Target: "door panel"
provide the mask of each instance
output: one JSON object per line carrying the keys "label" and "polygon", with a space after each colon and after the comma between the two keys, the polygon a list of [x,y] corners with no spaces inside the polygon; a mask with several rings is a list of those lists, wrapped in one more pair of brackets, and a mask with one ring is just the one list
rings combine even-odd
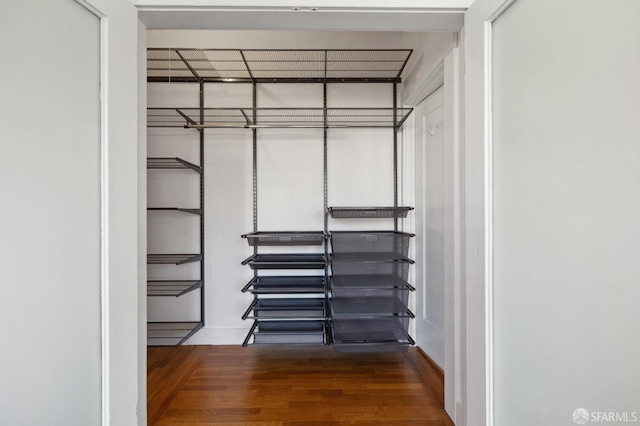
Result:
{"label": "door panel", "polygon": [[493,268],[495,425],[574,425],[574,412],[581,407],[591,414],[590,421],[598,420],[597,412],[614,412],[619,420],[636,421],[640,391],[640,336],[637,332],[640,316],[636,301],[640,300],[640,191],[640,25],[640,3],[634,0],[608,2],[576,0],[517,0],[493,22],[492,59]]}
{"label": "door panel", "polygon": [[416,200],[416,242],[418,265],[417,269],[416,304],[416,342],[438,365],[444,368],[445,360],[445,270],[446,266],[445,251],[445,180],[446,160],[444,156],[444,106],[443,89],[440,88],[415,108],[416,134],[416,167],[418,182],[418,188]]}

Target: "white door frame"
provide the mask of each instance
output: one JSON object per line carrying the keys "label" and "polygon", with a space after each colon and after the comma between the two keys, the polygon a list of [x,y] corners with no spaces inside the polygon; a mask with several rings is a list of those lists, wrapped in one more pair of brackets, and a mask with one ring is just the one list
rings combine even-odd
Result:
{"label": "white door frame", "polygon": [[[462,104],[461,87],[462,64],[460,58],[460,47],[453,47],[417,89],[407,97],[404,106],[414,108],[442,86],[444,90],[444,144],[452,148],[453,166],[453,182],[444,182],[453,189],[451,204],[453,205],[453,219],[444,219],[452,230],[453,241],[445,241],[445,248],[453,257],[453,276],[445,279],[445,283],[453,282],[453,286],[445,289],[445,363],[444,367],[445,379],[445,409],[454,422],[459,425],[464,425],[464,373],[465,354],[463,350],[464,346],[463,320],[464,316],[463,281],[464,276],[462,251],[464,236],[462,224],[463,198],[463,185],[461,119]],[[416,123],[413,114],[403,128],[404,139],[402,156],[403,170],[403,196],[411,205],[415,205],[416,172],[415,167],[416,139],[415,135]],[[415,229],[415,215],[410,220],[410,229]],[[447,243],[453,244],[447,248]]]}
{"label": "white door frame", "polygon": [[[476,135],[484,135],[485,88],[483,79],[485,74],[483,57],[485,37],[483,25],[478,31],[475,19],[488,20],[483,16],[491,6],[486,3],[500,3],[505,0],[435,0],[426,5],[424,1],[403,1],[399,2],[379,1],[372,8],[372,2],[349,1],[336,3],[330,0],[316,0],[313,7],[330,7],[351,13],[353,28],[363,29],[361,22],[372,23],[371,16],[382,13],[398,13],[398,17],[419,13],[429,18],[431,13],[447,15],[451,19],[451,13],[457,13],[472,4],[466,16],[458,63],[458,78],[464,77],[464,87],[459,88],[460,109],[457,115],[462,130],[458,135],[461,162],[458,176],[461,180],[456,183],[461,201],[456,219],[460,221],[459,249],[456,253],[461,287],[457,297],[462,307],[459,317],[461,324],[459,328],[461,349],[458,361],[460,368],[460,388],[456,394],[456,425],[481,425],[490,424],[491,400],[490,347],[491,337],[489,330],[491,312],[487,260],[487,242],[488,236],[486,178],[484,140]],[[264,10],[263,12],[288,11],[294,6],[308,6],[309,2],[297,1],[295,5],[285,0],[272,0],[267,4],[249,0],[231,4],[221,0],[199,0],[186,3],[176,0],[131,0],[143,14],[162,14],[162,22],[173,20],[181,23],[181,29],[205,29],[199,19],[191,22],[184,13],[202,16],[206,12],[235,12],[239,14]],[[295,22],[279,22],[278,30],[294,29]],[[406,31],[399,22],[395,28],[385,26],[385,30]],[[332,30],[332,21],[323,21],[323,30]],[[241,20],[229,24],[238,26],[224,29],[243,29]],[[412,31],[429,31],[429,28],[413,28]],[[301,13],[313,13],[310,8]],[[474,55],[482,56],[480,63]],[[471,16],[472,24],[467,23]],[[475,53],[471,56],[468,49]]]}
{"label": "white door frame", "polygon": [[100,140],[101,162],[100,180],[101,278],[101,372],[102,426],[146,424],[146,382],[140,383],[138,371],[146,371],[146,364],[140,361],[146,359],[146,337],[140,340],[139,333],[146,334],[146,329],[139,330],[138,290],[142,284],[138,279],[138,206],[137,173],[139,162],[137,157],[139,124],[137,110],[137,65],[131,58],[136,51],[137,39],[137,10],[126,0],[74,0],[100,19]]}

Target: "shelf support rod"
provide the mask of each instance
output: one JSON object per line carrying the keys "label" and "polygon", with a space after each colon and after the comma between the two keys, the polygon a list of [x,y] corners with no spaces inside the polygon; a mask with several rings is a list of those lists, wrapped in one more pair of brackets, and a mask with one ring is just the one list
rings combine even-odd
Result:
{"label": "shelf support rod", "polygon": [[[199,148],[200,182],[200,210],[202,213],[200,216],[200,252],[201,256],[200,265],[200,279],[202,282],[200,289],[200,322],[204,327],[205,319],[205,261],[205,217],[204,213],[205,203],[205,197],[204,184],[205,180],[204,153],[204,136],[205,132],[204,129],[199,129]],[[200,117],[200,122],[204,124],[204,110],[205,106],[204,99],[204,83],[202,79],[199,80],[199,95]]]}
{"label": "shelf support rod", "polygon": [[[393,174],[394,184],[394,207],[398,207],[398,157],[397,122],[397,83],[394,82],[393,85]],[[394,230],[397,231],[398,229],[398,221],[397,217],[394,217]]]}

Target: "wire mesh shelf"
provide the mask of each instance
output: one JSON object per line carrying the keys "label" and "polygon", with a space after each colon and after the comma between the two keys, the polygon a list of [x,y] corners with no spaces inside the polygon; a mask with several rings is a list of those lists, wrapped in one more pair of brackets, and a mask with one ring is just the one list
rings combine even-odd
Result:
{"label": "wire mesh shelf", "polygon": [[169,207],[149,207],[148,206],[147,211],[173,211],[189,213],[197,215],[202,215],[202,210],[198,208],[191,208]]}
{"label": "wire mesh shelf", "polygon": [[414,207],[403,207],[329,207],[328,211],[331,217],[343,219],[350,218],[406,218],[409,211],[413,210]]}
{"label": "wire mesh shelf", "polygon": [[182,344],[201,328],[204,326],[201,322],[147,322],[147,346],[178,346]]}
{"label": "wire mesh shelf", "polygon": [[148,108],[147,115],[147,127],[228,128],[352,128],[399,128],[412,112],[412,108],[372,108],[203,108],[204,119],[200,119],[200,109],[192,108]]}
{"label": "wire mesh shelf", "polygon": [[256,320],[243,344],[246,346],[253,336],[253,344],[323,344],[325,341],[325,324],[324,320],[320,321],[264,321]]}
{"label": "wire mesh shelf", "polygon": [[178,297],[197,289],[202,286],[202,280],[149,280],[147,283],[147,296],[169,296]]}
{"label": "wire mesh shelf", "polygon": [[312,320],[325,319],[326,315],[325,308],[325,298],[270,298],[268,299],[255,299],[243,315],[241,319],[282,320]]}
{"label": "wire mesh shelf", "polygon": [[382,274],[378,275],[372,274],[364,274],[360,275],[334,275],[330,280],[332,290],[368,290],[389,289],[393,289],[405,291],[415,291],[415,288],[408,283],[399,276],[392,274]]}
{"label": "wire mesh shelf", "polygon": [[246,259],[241,263],[244,265],[249,265],[251,269],[324,269],[326,264],[326,259],[324,254],[255,254]]}
{"label": "wire mesh shelf", "polygon": [[199,166],[177,157],[159,157],[155,158],[147,158],[147,169],[190,169],[199,173],[203,172]]}
{"label": "wire mesh shelf", "polygon": [[386,344],[397,345],[413,345],[414,343],[407,331],[408,322],[409,318],[378,318],[374,319],[335,319],[331,320],[333,340],[335,345],[344,344],[367,344],[382,345]]}
{"label": "wire mesh shelf", "polygon": [[147,254],[147,264],[167,264],[180,265],[188,263],[196,262],[202,260],[202,254]]}
{"label": "wire mesh shelf", "polygon": [[401,300],[392,296],[346,297],[334,297],[330,301],[331,313],[333,318],[348,317],[384,317],[389,316],[414,318],[413,314]]}
{"label": "wire mesh shelf", "polygon": [[255,294],[295,294],[318,293],[324,293],[326,281],[324,276],[256,276],[242,289],[242,292],[249,292]]}
{"label": "wire mesh shelf", "polygon": [[408,254],[410,239],[415,236],[414,234],[396,231],[332,231],[330,235],[331,239],[332,250],[334,254],[351,254],[355,253],[366,254],[372,254],[374,259],[382,253],[390,255],[393,258],[405,258]]}
{"label": "wire mesh shelf", "polygon": [[254,232],[242,235],[241,237],[247,239],[248,244],[251,246],[296,246],[321,245],[325,239],[325,235],[323,231],[310,231],[306,232],[286,231],[282,231],[280,232]]}
{"label": "wire mesh shelf", "polygon": [[357,50],[335,49],[326,50],[320,49],[307,50],[297,49],[215,49],[151,48],[147,51],[147,81],[206,82],[400,82],[401,75],[412,52],[410,49],[369,49]]}

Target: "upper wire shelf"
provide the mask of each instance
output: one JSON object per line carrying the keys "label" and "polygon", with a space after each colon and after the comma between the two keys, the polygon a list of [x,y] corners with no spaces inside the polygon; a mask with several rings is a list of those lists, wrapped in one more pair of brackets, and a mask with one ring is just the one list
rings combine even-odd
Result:
{"label": "upper wire shelf", "polygon": [[[400,128],[412,111],[412,108],[385,108],[379,107],[361,108],[248,108],[170,108],[147,108],[147,127],[176,128],[304,128]],[[201,111],[204,117],[201,121]]]}
{"label": "upper wire shelf", "polygon": [[283,82],[400,82],[401,75],[412,53],[412,49],[312,49],[308,50],[296,49],[224,49],[148,48],[147,53],[147,78],[149,82],[238,82],[242,83]]}

